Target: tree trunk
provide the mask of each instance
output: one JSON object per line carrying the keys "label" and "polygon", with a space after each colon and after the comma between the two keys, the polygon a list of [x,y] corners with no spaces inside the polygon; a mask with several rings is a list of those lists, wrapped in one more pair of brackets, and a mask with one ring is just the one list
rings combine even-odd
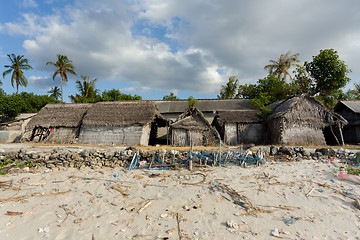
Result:
{"label": "tree trunk", "polygon": [[63,78],[60,74],[61,78],[61,101],[63,104],[63,84],[62,84],[63,82]]}

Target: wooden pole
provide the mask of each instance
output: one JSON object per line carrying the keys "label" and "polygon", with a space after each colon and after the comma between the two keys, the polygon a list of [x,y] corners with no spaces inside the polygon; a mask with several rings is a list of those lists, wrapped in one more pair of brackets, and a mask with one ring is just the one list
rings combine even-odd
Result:
{"label": "wooden pole", "polygon": [[338,126],[341,138],[342,144],[344,147],[344,140],[342,130],[341,124],[339,123],[338,122]]}

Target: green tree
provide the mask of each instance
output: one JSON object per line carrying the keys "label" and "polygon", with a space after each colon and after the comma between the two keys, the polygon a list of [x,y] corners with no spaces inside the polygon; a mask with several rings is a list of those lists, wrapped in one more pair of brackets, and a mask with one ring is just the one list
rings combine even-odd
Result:
{"label": "green tree", "polygon": [[121,91],[117,89],[112,89],[110,90],[106,90],[102,92],[101,96],[100,101],[113,101],[130,100],[142,100],[142,97],[135,94],[133,97],[131,94],[127,94],[121,93]]}
{"label": "green tree", "polygon": [[9,69],[3,72],[3,79],[7,75],[11,73],[12,73],[11,79],[11,83],[14,88],[14,81],[16,84],[17,93],[18,93],[19,85],[22,86],[26,87],[28,83],[27,79],[24,75],[23,70],[27,70],[32,69],[32,66],[28,64],[28,59],[24,58],[24,55],[19,56],[21,55],[10,54],[12,55],[7,54],[8,58],[11,63],[11,65],[5,65],[4,67]]}
{"label": "green tree", "polygon": [[187,103],[189,108],[194,108],[195,105],[198,104],[198,100],[196,99],[192,96],[191,95],[188,99],[188,102]]}
{"label": "green tree", "polygon": [[59,101],[49,96],[45,95],[36,95],[33,93],[28,93],[24,92],[17,94],[8,95],[4,92],[0,90],[0,115],[2,115],[2,118],[12,118],[16,117],[20,113],[32,113],[37,112],[44,106],[49,103],[58,103]]}
{"label": "green tree", "polygon": [[250,104],[255,108],[262,110],[265,115],[269,114],[270,110],[265,106],[272,103],[286,98],[294,94],[295,94],[295,88],[293,83],[286,83],[285,79],[281,79],[274,75],[270,74],[266,77],[258,80],[257,84],[243,85],[239,85],[239,96],[243,98],[250,99]]}
{"label": "green tree", "polygon": [[346,92],[346,100],[360,100],[360,84],[356,84],[355,82],[354,87],[355,85],[355,89],[351,89]]}
{"label": "green tree", "polygon": [[294,81],[293,79],[293,84],[295,91],[296,94],[310,94],[314,91],[315,87],[315,86],[312,80],[306,70],[304,66],[299,66],[301,67],[297,67],[294,72],[295,74]]}
{"label": "green tree", "polygon": [[297,67],[301,65],[297,63],[301,61],[298,59],[299,53],[293,54],[292,55],[290,50],[285,54],[281,54],[278,60],[269,60],[270,64],[266,65],[264,69],[269,71],[269,74],[277,76],[280,79],[284,79],[284,80],[289,76],[291,80],[292,78],[290,74],[288,70],[292,67]]}
{"label": "green tree", "polygon": [[305,62],[304,66],[307,72],[312,79],[314,87],[312,95],[318,94],[322,98],[332,94],[338,90],[344,87],[351,79],[346,75],[351,72],[351,71],[345,63],[344,61],[340,60],[339,56],[334,49],[327,49],[323,50],[320,50],[320,52],[317,56],[313,56],[312,62]]}
{"label": "green tree", "polygon": [[56,85],[55,87],[50,89],[47,93],[50,93],[50,97],[52,97],[57,100],[59,99],[60,96],[61,98],[61,92],[60,87],[59,89]]}
{"label": "green tree", "polygon": [[57,56],[57,60],[56,62],[52,62],[50,61],[45,64],[48,65],[52,65],[58,68],[55,72],[53,76],[53,80],[55,80],[56,75],[58,75],[59,73],[61,80],[61,102],[63,102],[63,81],[66,82],[68,81],[68,73],[75,75],[76,75],[75,71],[75,67],[73,65],[72,61],[67,58],[67,56],[62,55],[58,54]]}
{"label": "green tree", "polygon": [[237,97],[239,81],[240,80],[236,79],[236,76],[231,76],[228,81],[226,85],[222,85],[221,88],[220,93],[221,94],[217,95],[218,99],[230,99],[235,98]]}
{"label": "green tree", "polygon": [[75,96],[71,95],[70,98],[74,103],[76,103],[97,102],[96,98],[98,97],[98,93],[97,95],[98,90],[96,89],[95,88],[95,83],[97,79],[90,80],[90,77],[85,75],[81,75],[82,81],[78,80],[76,82],[76,86],[80,94],[76,94]]}
{"label": "green tree", "polygon": [[163,100],[175,100],[180,99],[172,92],[171,91],[169,95],[165,95],[163,98]]}

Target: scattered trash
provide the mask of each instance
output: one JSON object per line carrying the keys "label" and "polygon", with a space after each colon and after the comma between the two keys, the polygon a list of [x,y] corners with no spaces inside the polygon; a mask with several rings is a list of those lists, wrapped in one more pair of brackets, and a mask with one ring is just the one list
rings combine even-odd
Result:
{"label": "scattered trash", "polygon": [[317,191],[321,193],[325,191],[321,189],[316,189]]}
{"label": "scattered trash", "polygon": [[286,225],[290,225],[295,223],[297,220],[302,219],[299,217],[294,217],[296,218],[293,217],[289,217],[291,218],[287,218],[283,220]]}
{"label": "scattered trash", "polygon": [[227,230],[231,232],[236,231],[238,229],[238,225],[237,223],[232,221],[232,220],[228,221],[227,220],[226,224],[228,228]]}
{"label": "scattered trash", "polygon": [[[354,206],[358,208],[360,211],[360,200],[358,199],[357,198],[354,202]],[[360,214],[359,217],[360,219]]]}
{"label": "scattered trash", "polygon": [[352,181],[352,182],[360,184],[360,176],[355,175],[351,174],[346,174],[342,172],[341,171],[338,175],[338,177],[343,178],[341,179]]}
{"label": "scattered trash", "polygon": [[17,212],[7,211],[7,214],[10,216],[16,216],[21,215],[24,213],[22,212]]}
{"label": "scattered trash", "polygon": [[119,173],[117,173],[112,175],[116,178],[118,178],[120,176]]}
{"label": "scattered trash", "polygon": [[139,213],[140,213],[144,210],[151,205],[151,203],[153,202],[149,201],[136,212]]}
{"label": "scattered trash", "polygon": [[275,237],[280,237],[280,234],[278,229],[276,228],[270,232],[271,235]]}
{"label": "scattered trash", "polygon": [[74,222],[75,224],[82,223],[83,219],[81,218],[77,218],[79,219],[75,219]]}
{"label": "scattered trash", "polygon": [[43,227],[45,228],[39,228],[38,231],[40,233],[48,233],[49,232],[49,228],[47,227]]}
{"label": "scattered trash", "polygon": [[354,188],[350,188],[352,189],[344,190],[343,192],[348,195],[354,196],[358,195],[352,191],[354,191]]}
{"label": "scattered trash", "polygon": [[98,198],[102,198],[103,196],[103,194],[101,193],[99,194],[97,194],[96,197]]}

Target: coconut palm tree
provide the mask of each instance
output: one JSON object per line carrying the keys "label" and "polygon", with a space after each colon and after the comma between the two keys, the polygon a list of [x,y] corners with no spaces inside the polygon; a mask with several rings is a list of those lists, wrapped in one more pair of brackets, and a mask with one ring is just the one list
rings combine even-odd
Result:
{"label": "coconut palm tree", "polygon": [[56,85],[55,87],[50,89],[48,92],[49,94],[50,92],[50,97],[52,97],[57,100],[58,100],[58,99],[61,95],[60,91],[60,87],[59,89]]}
{"label": "coconut palm tree", "polygon": [[8,57],[11,63],[11,65],[5,65],[4,67],[9,69],[3,72],[3,79],[4,77],[12,72],[11,81],[12,86],[14,87],[14,82],[16,82],[17,93],[18,93],[19,85],[22,86],[26,87],[28,83],[27,79],[24,75],[23,70],[27,70],[32,69],[32,66],[28,64],[28,59],[24,58],[24,55],[19,56],[21,55],[10,54],[12,55],[7,54]]}
{"label": "coconut palm tree", "polygon": [[292,80],[291,74],[287,71],[292,67],[300,67],[301,65],[297,63],[301,61],[298,59],[299,53],[293,54],[289,51],[285,54],[281,54],[281,55],[278,60],[269,60],[270,64],[266,65],[264,69],[269,71],[269,73],[285,80],[288,75]]}
{"label": "coconut palm tree", "polygon": [[98,90],[96,89],[95,88],[95,83],[97,80],[96,78],[92,80],[90,80],[90,77],[85,75],[81,75],[82,81],[78,80],[76,82],[76,86],[80,94],[76,94],[75,96],[71,95],[70,98],[73,102],[77,103],[84,102],[90,102],[96,98]]}
{"label": "coconut palm tree", "polygon": [[219,100],[220,99],[229,99],[236,98],[237,96],[238,87],[239,81],[240,80],[236,79],[236,76],[231,76],[229,79],[227,84],[221,86],[220,95],[217,96]]}
{"label": "coconut palm tree", "polygon": [[67,58],[67,56],[62,55],[58,54],[57,56],[57,60],[56,62],[52,62],[50,61],[45,64],[48,65],[52,65],[58,68],[55,72],[53,76],[53,80],[55,80],[56,75],[60,74],[61,82],[61,100],[63,103],[63,81],[66,82],[67,82],[68,78],[68,73],[75,75],[76,75],[74,66],[73,65],[72,61]]}

